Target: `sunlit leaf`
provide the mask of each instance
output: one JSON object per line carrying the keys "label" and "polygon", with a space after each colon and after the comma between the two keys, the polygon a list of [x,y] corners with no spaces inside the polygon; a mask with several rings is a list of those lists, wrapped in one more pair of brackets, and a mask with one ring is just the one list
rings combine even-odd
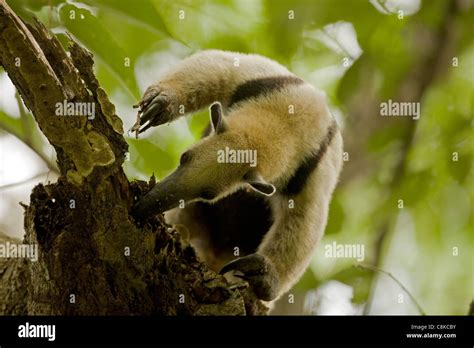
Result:
{"label": "sunlit leaf", "polygon": [[117,15],[121,16],[121,21],[126,22],[133,22],[138,24],[143,27],[147,28],[147,27],[160,33],[170,36],[170,34],[163,21],[160,15],[150,1],[138,0],[131,2],[128,0],[85,0],[84,3],[94,6],[105,12],[116,12]]}
{"label": "sunlit leaf", "polygon": [[111,71],[119,76],[123,85],[135,98],[139,98],[139,94],[134,75],[133,68],[133,61],[130,62],[130,66],[127,66],[126,61],[129,55],[120,45],[107,29],[88,9],[80,8],[70,4],[66,4],[60,7],[60,18],[65,27],[89,49],[110,68]]}
{"label": "sunlit leaf", "polygon": [[17,118],[14,118],[1,111],[0,112],[0,129],[1,129],[15,135],[16,136],[21,139],[22,139],[24,135],[24,131],[21,119]]}

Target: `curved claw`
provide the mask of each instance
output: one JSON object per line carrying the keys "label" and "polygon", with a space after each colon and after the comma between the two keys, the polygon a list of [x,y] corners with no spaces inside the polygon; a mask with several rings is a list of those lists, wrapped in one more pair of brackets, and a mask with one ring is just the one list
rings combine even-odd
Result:
{"label": "curved claw", "polygon": [[278,296],[280,285],[279,277],[274,267],[263,255],[255,253],[232,261],[224,266],[219,273],[223,274],[233,270],[243,273],[239,274],[234,273],[234,276],[246,280],[249,284],[258,298],[266,301],[270,301],[274,299]]}
{"label": "curved claw", "polygon": [[139,115],[136,123],[130,130],[137,133],[137,135],[144,132],[148,129],[153,126],[157,126],[165,123],[169,121],[170,117],[168,108],[170,103],[168,95],[162,94],[156,95],[155,92],[147,92],[143,100],[133,107],[139,107]]}
{"label": "curved claw", "polygon": [[245,278],[247,276],[263,274],[267,271],[266,262],[265,258],[259,254],[252,254],[247,256],[231,261],[222,268],[219,273],[224,274],[230,271],[235,270],[241,271],[244,275],[234,275],[241,278]]}
{"label": "curved claw", "polygon": [[167,97],[162,95],[158,95],[143,109],[142,110],[142,114],[140,117],[140,123],[144,125],[147,121],[151,121],[151,122],[155,121],[157,115],[158,115],[168,106],[169,102]]}
{"label": "curved claw", "polygon": [[140,125],[138,129],[136,129],[134,130],[138,132],[138,134],[144,133],[143,132],[145,131],[154,125],[150,122],[149,122],[145,125]]}

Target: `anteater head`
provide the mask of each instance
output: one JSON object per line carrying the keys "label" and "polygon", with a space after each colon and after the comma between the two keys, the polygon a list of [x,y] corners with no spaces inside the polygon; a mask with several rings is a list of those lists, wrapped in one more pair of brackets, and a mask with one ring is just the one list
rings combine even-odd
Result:
{"label": "anteater head", "polygon": [[142,220],[154,215],[174,208],[182,204],[200,200],[213,202],[247,185],[257,192],[270,197],[275,191],[275,187],[263,179],[258,171],[257,149],[252,149],[247,137],[231,129],[223,116],[221,103],[216,102],[210,106],[210,116],[212,128],[211,134],[200,141],[182,154],[179,167],[172,173],[160,182],[136,204],[133,210],[133,215],[137,218]]}

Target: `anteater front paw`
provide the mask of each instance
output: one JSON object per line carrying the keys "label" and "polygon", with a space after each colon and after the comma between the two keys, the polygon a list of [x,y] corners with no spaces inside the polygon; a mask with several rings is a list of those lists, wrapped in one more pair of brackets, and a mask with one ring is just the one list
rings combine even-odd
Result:
{"label": "anteater front paw", "polygon": [[135,107],[139,108],[137,121],[131,130],[135,132],[141,133],[153,126],[157,126],[171,121],[173,112],[172,107],[172,93],[163,89],[163,88],[158,85],[152,85],[146,90],[142,99]]}

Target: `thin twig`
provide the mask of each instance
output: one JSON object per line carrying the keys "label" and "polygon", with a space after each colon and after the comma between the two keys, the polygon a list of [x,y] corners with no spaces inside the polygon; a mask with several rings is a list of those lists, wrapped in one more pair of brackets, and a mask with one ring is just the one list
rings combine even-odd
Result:
{"label": "thin twig", "polygon": [[27,179],[17,182],[12,182],[14,183],[7,184],[0,186],[0,191],[4,190],[25,184],[31,181],[36,180],[46,175],[46,177],[45,184],[49,175],[50,171],[46,171],[48,172],[43,172]]}
{"label": "thin twig", "polygon": [[22,122],[22,128],[25,136],[16,131],[5,123],[0,121],[0,129],[1,129],[14,136],[27,146],[41,158],[51,172],[59,174],[58,168],[52,158],[48,158],[43,152],[34,142],[31,138],[33,136],[31,132],[28,128],[27,119],[28,115],[25,110],[17,92],[16,96]]}
{"label": "thin twig", "polygon": [[387,8],[384,0],[379,0],[377,1],[382,8],[382,9],[386,11],[386,14],[392,14],[394,13]]}
{"label": "thin twig", "polygon": [[357,264],[359,265],[355,265],[356,268],[360,268],[362,269],[374,271],[382,273],[388,276],[394,280],[408,295],[417,308],[421,315],[426,315],[426,313],[418,302],[408,289],[404,286],[402,282],[398,280],[395,276],[390,273],[375,266]]}
{"label": "thin twig", "polygon": [[27,142],[30,147],[34,146],[33,144],[33,140],[32,129],[30,128],[28,122],[29,124],[28,118],[29,116],[23,106],[23,103],[19,94],[16,90],[15,96],[20,114],[20,118],[24,135],[23,140],[26,144]]}
{"label": "thin twig", "polygon": [[59,174],[58,168],[56,166],[54,162],[45,155],[38,149],[35,148],[35,147],[28,143],[23,141],[22,137],[5,124],[1,122],[0,123],[0,129],[1,129],[10,134],[14,136],[21,141],[40,157],[45,163],[50,171]]}

